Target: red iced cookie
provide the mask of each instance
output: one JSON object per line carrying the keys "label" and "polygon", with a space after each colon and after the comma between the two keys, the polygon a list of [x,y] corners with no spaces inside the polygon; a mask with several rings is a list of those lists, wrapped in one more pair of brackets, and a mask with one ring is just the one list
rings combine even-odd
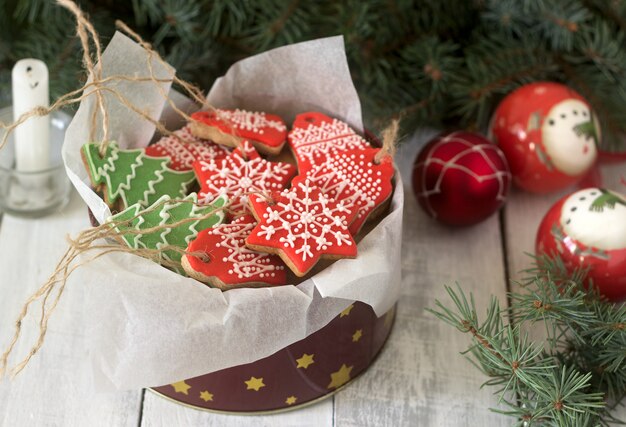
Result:
{"label": "red iced cookie", "polygon": [[392,180],[394,173],[392,158],[388,156],[382,158],[379,164],[374,163],[375,156],[381,149],[368,148],[364,149],[344,151],[328,158],[323,162],[312,166],[302,174],[297,176],[292,182],[293,186],[308,179],[325,194],[336,201],[340,201],[350,206],[357,211],[356,218],[349,227],[351,234],[356,235],[363,225],[379,207],[384,207],[385,203],[392,194]]}
{"label": "red iced cookie", "polygon": [[257,192],[269,194],[273,191],[279,191],[285,188],[296,172],[296,167],[287,163],[271,162],[263,159],[249,143],[244,140],[243,145],[246,157],[242,156],[240,148],[235,150],[227,156],[217,161],[201,161],[193,163],[194,171],[201,186],[199,194],[199,200],[201,204],[209,203],[214,199],[222,194],[227,195],[231,203],[230,209],[234,214],[246,212],[249,193]]}
{"label": "red iced cookie", "polygon": [[341,121],[316,112],[309,112],[298,115],[288,136],[289,144],[296,158],[300,174],[313,165],[321,163],[327,159],[343,151],[368,148],[370,147],[367,141],[359,135],[345,123]]}
{"label": "red iced cookie", "polygon": [[333,259],[344,258],[354,258],[357,254],[357,247],[348,229],[349,225],[356,216],[356,211],[340,201],[334,201],[315,187],[308,179],[291,187],[291,189],[273,193],[270,200],[253,194],[249,199],[252,210],[259,223],[246,240],[246,246],[256,250],[278,254],[297,276],[303,276],[314,266],[321,257]]}
{"label": "red iced cookie", "polygon": [[173,132],[178,138],[169,135],[162,138],[154,144],[146,147],[145,151],[146,155],[153,157],[162,157],[166,156],[171,159],[170,168],[179,171],[188,171],[192,170],[192,165],[194,161],[203,160],[207,161],[220,159],[228,155],[229,151],[223,147],[211,141],[200,139],[191,134],[189,124],[180,129]]}
{"label": "red iced cookie", "polygon": [[213,111],[200,111],[191,115],[192,120],[190,124],[192,133],[201,138],[210,139],[220,144],[236,147],[240,139],[248,139],[258,151],[267,154],[279,154],[286,140],[287,130],[285,123],[280,117],[262,112],[253,112],[242,110],[227,110],[217,109]]}
{"label": "red iced cookie", "polygon": [[245,240],[256,224],[255,220],[250,214],[239,217],[229,224],[222,224],[202,231],[188,246],[187,252],[202,252],[206,254],[208,261],[188,254],[183,257],[182,264],[188,275],[198,280],[224,290],[242,287],[259,287],[286,284],[287,278],[285,265],[278,256],[258,252],[245,247]]}

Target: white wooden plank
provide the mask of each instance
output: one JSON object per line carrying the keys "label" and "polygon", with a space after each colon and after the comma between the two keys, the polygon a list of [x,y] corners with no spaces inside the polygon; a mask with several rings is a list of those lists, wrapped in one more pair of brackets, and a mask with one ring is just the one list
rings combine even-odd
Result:
{"label": "white wooden plank", "polygon": [[[68,288],[49,325],[45,346],[26,369],[14,380],[5,379],[0,384],[0,425],[13,426],[47,425],[54,426],[137,426],[140,411],[140,391],[108,394],[98,394],[84,383],[77,369],[88,354],[84,344],[82,300],[82,292],[79,281]],[[27,220],[5,215],[0,230],[0,348],[4,349],[13,331],[13,324],[24,301],[44,282],[66,248],[66,233],[75,233],[89,226],[86,207],[74,193],[71,203],[63,212],[38,220]],[[20,356],[26,354],[35,336],[34,321],[25,322],[25,339],[15,349]]]}
{"label": "white wooden plank", "polygon": [[486,379],[459,353],[467,348],[470,339],[423,310],[428,307],[433,308],[435,299],[450,302],[442,285],[453,285],[458,281],[466,291],[474,293],[479,310],[484,310],[491,295],[496,295],[505,305],[505,280],[498,219],[495,215],[483,223],[467,228],[450,228],[440,225],[430,218],[418,207],[411,189],[410,177],[414,158],[423,141],[429,139],[432,133],[419,136],[420,141],[413,141],[403,146],[397,157],[405,183],[405,206],[402,262],[404,290],[399,302],[396,322],[389,341],[375,364],[354,383],[336,396],[336,426],[444,426],[488,426],[509,425],[511,421],[488,410],[497,405],[492,390],[479,388]]}
{"label": "white wooden plank", "polygon": [[146,390],[143,409],[142,426],[149,427],[193,426],[220,427],[224,426],[235,427],[253,426],[258,427],[279,427],[283,426],[314,427],[332,426],[333,402],[332,397],[313,405],[292,411],[273,415],[234,415],[213,413],[189,408],[173,402]]}
{"label": "white wooden plank", "polygon": [[[524,276],[522,271],[530,267],[533,259],[525,255],[526,252],[534,254],[535,242],[537,230],[543,218],[552,205],[562,197],[576,190],[574,187],[556,193],[545,195],[538,195],[515,190],[508,202],[505,209],[505,231],[509,272],[512,278],[518,280]],[[601,166],[602,179],[602,186],[613,189],[622,193],[626,192],[626,188],[622,182],[622,177],[626,176],[626,166],[622,164],[605,165]],[[536,340],[545,338],[545,330],[539,326],[531,331],[532,338]],[[615,411],[615,415],[619,418],[626,420],[626,408],[623,407]],[[511,290],[518,291],[519,287],[513,284]]]}

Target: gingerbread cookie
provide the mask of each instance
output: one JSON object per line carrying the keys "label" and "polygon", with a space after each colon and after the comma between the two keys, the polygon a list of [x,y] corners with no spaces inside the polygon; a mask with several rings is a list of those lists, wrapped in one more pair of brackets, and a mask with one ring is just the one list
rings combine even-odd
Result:
{"label": "gingerbread cookie", "polygon": [[145,149],[147,155],[153,157],[169,157],[171,160],[169,167],[174,170],[181,171],[187,171],[192,170],[192,165],[194,161],[204,160],[205,161],[216,161],[228,155],[229,151],[223,146],[208,140],[199,139],[192,134],[190,130],[190,126],[187,125],[182,128],[173,132],[174,135],[167,135]]}
{"label": "gingerbread cookie", "polygon": [[278,256],[259,252],[250,249],[245,246],[245,240],[258,222],[250,215],[245,215],[237,218],[228,224],[221,224],[202,231],[188,246],[187,253],[200,252],[206,254],[206,259],[187,254],[183,257],[182,264],[188,275],[200,281],[225,290],[241,287],[256,287],[284,285],[287,280],[285,265]]}
{"label": "gingerbread cookie", "polygon": [[381,149],[367,148],[344,151],[327,158],[322,162],[311,165],[303,174],[297,176],[292,183],[292,187],[308,179],[315,186],[332,199],[353,205],[357,211],[356,217],[349,228],[352,235],[356,235],[368,218],[373,217],[380,208],[384,208],[392,193],[392,180],[394,173],[393,161],[390,156],[383,157],[377,165],[374,158]]}
{"label": "gingerbread cookie", "polygon": [[121,150],[115,142],[111,142],[108,146],[105,155],[101,157],[98,144],[90,143],[83,145],[81,154],[93,186],[98,191],[103,192],[105,202],[113,209],[122,210],[136,203],[143,207],[149,206],[165,195],[175,198],[184,197],[195,182],[195,177],[193,171],[176,171],[169,167],[170,161],[169,157],[151,157],[147,155],[144,149]]}
{"label": "gingerbread cookie", "polygon": [[301,174],[313,165],[324,162],[328,158],[334,156],[342,151],[369,148],[369,143],[346,124],[341,121],[316,112],[310,112],[297,115],[288,137],[289,144],[296,158],[299,170]]}
{"label": "gingerbread cookie", "polygon": [[[108,222],[114,222],[116,229],[130,248],[164,249],[170,245],[185,250],[190,242],[197,236],[198,232],[222,223],[226,217],[223,208],[228,202],[226,195],[215,199],[210,206],[198,206],[196,193],[192,193],[181,200],[172,200],[169,195],[164,195],[151,206],[146,208],[138,203],[111,217]],[[181,261],[182,255],[179,251],[165,249],[161,255],[165,259],[177,263]],[[154,231],[143,233],[142,231],[158,226],[165,226],[164,228]],[[190,220],[177,225],[173,225],[183,220]],[[128,233],[127,230],[132,230],[137,233]],[[182,273],[182,268],[176,270]]]}
{"label": "gingerbread cookie", "polygon": [[284,189],[296,172],[296,167],[286,163],[271,162],[264,159],[260,156],[248,141],[243,140],[243,155],[241,149],[236,149],[228,156],[218,161],[200,161],[194,163],[194,170],[201,187],[199,194],[201,203],[211,203],[214,198],[220,195],[227,195],[231,201],[230,211],[236,214],[244,213],[247,209],[248,194],[256,192],[261,193],[268,193]]}
{"label": "gingerbread cookie", "polygon": [[192,120],[190,124],[192,133],[198,137],[212,140],[220,144],[236,147],[240,139],[247,139],[254,145],[257,150],[265,154],[278,154],[286,141],[287,129],[282,119],[278,116],[260,112],[252,112],[238,109],[230,110],[217,109],[213,111],[205,111],[197,112],[191,115]]}
{"label": "gingerbread cookie", "polygon": [[250,195],[249,200],[254,215],[259,223],[245,241],[249,248],[259,251],[278,254],[296,275],[303,276],[323,257],[332,259],[357,257],[357,247],[348,229],[357,212],[354,207],[331,199],[317,188],[308,179],[295,185],[291,189],[273,193],[270,200],[256,195]]}

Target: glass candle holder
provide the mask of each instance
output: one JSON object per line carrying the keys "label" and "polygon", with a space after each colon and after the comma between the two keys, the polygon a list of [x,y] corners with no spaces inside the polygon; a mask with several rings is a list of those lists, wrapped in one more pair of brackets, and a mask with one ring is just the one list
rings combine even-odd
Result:
{"label": "glass candle holder", "polygon": [[[18,171],[15,167],[15,145],[13,135],[10,135],[7,145],[0,152],[0,212],[5,212],[17,216],[33,218],[41,217],[59,210],[68,203],[70,195],[70,183],[66,173],[61,154],[61,148],[64,140],[66,129],[71,120],[71,116],[58,110],[50,114],[50,150],[49,167],[43,170],[30,172]],[[0,109],[0,121],[10,124],[13,120],[12,107]],[[0,131],[0,138],[4,138],[4,131]]]}

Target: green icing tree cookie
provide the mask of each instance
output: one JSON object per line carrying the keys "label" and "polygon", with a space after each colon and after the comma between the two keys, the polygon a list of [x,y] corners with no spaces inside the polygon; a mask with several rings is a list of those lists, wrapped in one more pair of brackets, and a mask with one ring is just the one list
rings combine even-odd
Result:
{"label": "green icing tree cookie", "polygon": [[[223,195],[215,199],[212,204],[204,206],[197,206],[197,193],[192,193],[180,201],[175,202],[167,195],[163,196],[151,206],[146,208],[137,203],[129,207],[123,211],[109,218],[109,222],[130,221],[129,223],[116,225],[116,230],[121,233],[130,229],[139,231],[163,225],[174,224],[184,219],[193,218],[197,219],[182,224],[142,234],[122,234],[122,237],[129,247],[135,249],[143,248],[154,249],[161,249],[166,246],[175,246],[185,250],[190,241],[194,239],[200,231],[223,223],[226,214],[222,209],[207,217],[206,215],[225,206],[228,201],[227,197]],[[181,253],[166,249],[161,256],[165,259],[179,263],[182,257]],[[175,270],[180,274],[184,274],[183,270],[180,268]]]}
{"label": "green icing tree cookie", "polygon": [[105,202],[113,209],[121,199],[121,210],[137,203],[144,207],[150,206],[162,196],[167,195],[173,198],[180,198],[184,197],[195,180],[194,171],[178,171],[169,169],[170,157],[153,157],[145,155],[145,150],[139,149],[121,150],[115,142],[111,142],[107,148],[104,158],[100,156],[98,144],[92,143],[85,144],[81,149],[81,153],[93,186],[104,192]]}

